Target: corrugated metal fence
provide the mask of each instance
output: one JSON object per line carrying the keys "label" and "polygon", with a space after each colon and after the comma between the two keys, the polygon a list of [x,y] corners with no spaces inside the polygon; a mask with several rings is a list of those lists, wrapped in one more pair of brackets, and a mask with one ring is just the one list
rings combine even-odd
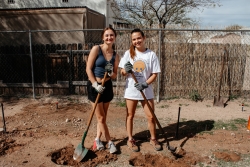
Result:
{"label": "corrugated metal fence", "polygon": [[[147,47],[156,52],[160,60],[162,73],[159,75],[158,79],[154,84],[155,92],[157,100],[179,97],[188,98],[190,93],[197,92],[204,98],[211,98],[218,94],[219,86],[221,89],[221,95],[226,97],[235,96],[241,96],[249,99],[250,85],[250,30],[244,30],[231,31],[221,30],[208,30],[154,29],[147,29],[143,30],[147,38],[146,43]],[[33,97],[46,94],[53,95],[81,94],[86,95],[86,86],[87,76],[85,71],[87,58],[90,50],[93,46],[101,43],[101,30],[95,30],[50,31],[8,31],[0,32],[0,95],[23,94],[31,94]],[[130,30],[117,29],[116,50],[121,57],[130,45]],[[123,98],[124,83],[125,79],[119,74],[117,78],[114,82],[114,88],[117,98]]]}

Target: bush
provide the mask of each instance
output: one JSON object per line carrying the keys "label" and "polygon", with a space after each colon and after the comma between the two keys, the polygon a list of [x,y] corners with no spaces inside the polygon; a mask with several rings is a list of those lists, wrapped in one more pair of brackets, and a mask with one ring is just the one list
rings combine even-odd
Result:
{"label": "bush", "polygon": [[192,90],[190,94],[189,95],[191,99],[192,100],[196,102],[200,100],[202,101],[203,100],[197,90]]}

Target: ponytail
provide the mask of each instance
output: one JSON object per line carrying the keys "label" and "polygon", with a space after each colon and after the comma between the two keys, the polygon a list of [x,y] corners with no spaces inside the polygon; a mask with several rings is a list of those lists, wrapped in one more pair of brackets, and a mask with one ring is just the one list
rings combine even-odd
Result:
{"label": "ponytail", "polygon": [[130,48],[130,55],[133,60],[135,56],[135,47],[132,43],[131,45]]}

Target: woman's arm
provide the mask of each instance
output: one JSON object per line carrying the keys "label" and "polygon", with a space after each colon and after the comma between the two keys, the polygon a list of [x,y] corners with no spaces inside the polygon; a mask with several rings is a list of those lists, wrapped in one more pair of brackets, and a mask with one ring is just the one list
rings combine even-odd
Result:
{"label": "woman's arm", "polygon": [[148,85],[152,83],[156,80],[158,73],[152,73],[151,75],[146,81]]}

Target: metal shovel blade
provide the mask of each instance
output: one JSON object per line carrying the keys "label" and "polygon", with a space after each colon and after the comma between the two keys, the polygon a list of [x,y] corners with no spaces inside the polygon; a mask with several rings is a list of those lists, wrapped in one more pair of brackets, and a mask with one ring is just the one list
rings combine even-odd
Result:
{"label": "metal shovel blade", "polygon": [[224,101],[223,97],[219,96],[215,96],[214,99],[214,101],[213,106],[224,107]]}
{"label": "metal shovel blade", "polygon": [[173,147],[169,145],[167,145],[167,149],[171,152],[172,152],[172,153],[176,151],[177,148],[175,147]]}
{"label": "metal shovel blade", "polygon": [[78,162],[82,161],[82,160],[86,155],[88,151],[88,149],[83,147],[84,146],[80,143],[75,150],[73,155],[73,159]]}

